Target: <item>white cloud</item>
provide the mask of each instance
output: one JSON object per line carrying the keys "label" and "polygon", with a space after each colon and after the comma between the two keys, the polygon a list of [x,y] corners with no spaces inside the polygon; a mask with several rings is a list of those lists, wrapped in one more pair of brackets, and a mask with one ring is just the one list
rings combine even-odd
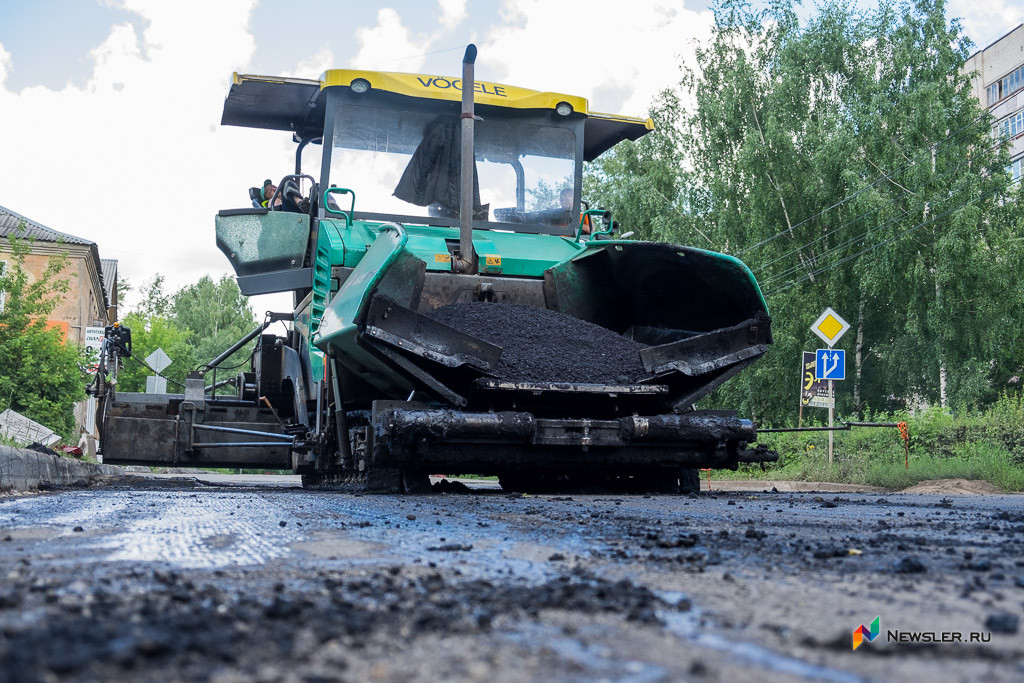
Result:
{"label": "white cloud", "polygon": [[467,0],[438,0],[439,8],[441,12],[440,23],[446,29],[451,29],[460,24],[467,16],[466,8]]}
{"label": "white cloud", "polygon": [[333,52],[328,46],[323,46],[314,53],[302,61],[293,69],[285,73],[273,75],[279,75],[292,77],[309,79],[316,78],[325,71],[332,68],[336,68],[338,64]]}
{"label": "white cloud", "polygon": [[416,71],[421,69],[433,38],[414,40],[409,31],[403,24],[400,16],[394,9],[384,8],[378,11],[376,27],[361,27],[356,30],[356,39],[360,46],[359,51],[351,64],[351,68],[372,70],[376,69],[393,68],[400,62],[402,71]]}
{"label": "white cloud", "polygon": [[600,0],[584,4],[543,0],[505,0],[501,12],[501,23],[492,29],[480,46],[478,77],[539,90],[548,90],[587,97],[592,107],[600,111],[643,116],[656,92],[679,83],[681,58],[693,64],[693,39],[707,40],[713,21],[712,13],[690,11],[674,0],[634,0],[625,11],[622,4]]}
{"label": "white cloud", "polygon": [[2,43],[0,43],[0,87],[5,83],[8,74],[12,67],[12,62],[10,53],[6,51]]}
{"label": "white cloud", "polygon": [[[0,85],[0,111],[5,112],[0,141],[6,163],[0,167],[0,204],[58,230],[96,241],[102,257],[119,259],[120,274],[138,284],[160,271],[168,276],[168,287],[177,288],[207,274],[218,276],[230,268],[213,241],[213,217],[219,208],[248,205],[246,189],[268,175],[283,175],[292,167],[293,149],[287,135],[217,126],[232,72],[248,65],[256,46],[246,26],[254,0],[162,3],[127,0],[121,5],[149,22],[140,36],[130,23],[113,26],[107,38],[90,55],[94,69],[83,86],[69,84],[60,90],[32,86],[14,94]],[[9,54],[1,52],[0,73],[12,68]]]}
{"label": "white cloud", "polygon": [[950,0],[947,6],[947,16],[951,18],[958,17],[962,19],[963,26],[967,34],[974,42],[979,49],[985,47],[1024,21],[1024,8],[1018,0],[986,0],[982,3],[975,0]]}

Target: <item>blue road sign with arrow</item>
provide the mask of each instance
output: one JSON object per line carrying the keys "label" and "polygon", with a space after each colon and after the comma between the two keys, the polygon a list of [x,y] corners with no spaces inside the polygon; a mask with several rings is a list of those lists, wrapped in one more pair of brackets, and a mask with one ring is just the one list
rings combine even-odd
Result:
{"label": "blue road sign with arrow", "polygon": [[845,351],[834,349],[818,349],[816,352],[816,358],[815,379],[820,380],[845,380]]}

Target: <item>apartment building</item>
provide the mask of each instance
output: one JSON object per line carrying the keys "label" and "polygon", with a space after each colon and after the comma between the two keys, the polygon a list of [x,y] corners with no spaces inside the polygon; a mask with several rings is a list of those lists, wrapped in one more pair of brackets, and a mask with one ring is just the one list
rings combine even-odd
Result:
{"label": "apartment building", "polygon": [[1015,181],[1024,176],[1024,25],[1022,23],[970,57],[964,67],[965,72],[973,75],[974,94],[996,119],[993,132],[995,137],[1006,136],[1009,140],[1011,163],[1009,169]]}

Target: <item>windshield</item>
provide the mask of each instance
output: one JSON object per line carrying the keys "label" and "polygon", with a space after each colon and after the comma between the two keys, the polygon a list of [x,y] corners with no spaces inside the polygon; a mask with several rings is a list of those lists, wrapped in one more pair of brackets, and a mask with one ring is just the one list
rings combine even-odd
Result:
{"label": "windshield", "polygon": [[[459,217],[461,128],[459,115],[399,109],[343,104],[339,108],[334,131],[329,182],[356,191],[358,211],[455,219]],[[527,224],[563,227],[573,224],[576,139],[572,129],[489,117],[475,123],[476,180],[474,190],[474,219],[514,225]]]}

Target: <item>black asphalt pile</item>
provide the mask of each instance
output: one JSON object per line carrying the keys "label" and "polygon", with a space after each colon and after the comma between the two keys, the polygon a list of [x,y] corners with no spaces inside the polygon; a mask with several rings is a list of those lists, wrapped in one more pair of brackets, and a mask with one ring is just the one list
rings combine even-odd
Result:
{"label": "black asphalt pile", "polygon": [[433,312],[431,317],[460,331],[501,347],[503,351],[497,373],[499,378],[510,381],[615,384],[633,384],[647,376],[638,354],[646,345],[626,339],[613,331],[562,313],[521,304],[487,303],[452,303]]}

